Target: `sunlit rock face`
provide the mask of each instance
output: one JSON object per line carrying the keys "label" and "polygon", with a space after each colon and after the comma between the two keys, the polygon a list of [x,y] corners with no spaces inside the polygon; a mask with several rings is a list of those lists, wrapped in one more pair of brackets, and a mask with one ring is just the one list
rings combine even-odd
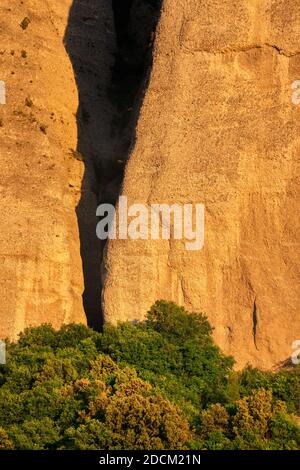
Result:
{"label": "sunlit rock face", "polygon": [[75,209],[80,197],[83,163],[74,157],[77,146],[77,132],[76,115],[78,103],[78,95],[72,66],[64,45],[64,37],[69,19],[71,0],[51,0],[41,6],[41,2],[33,0],[12,3],[8,0],[1,0],[0,19],[1,38],[0,51],[0,78],[6,84],[6,105],[0,105],[2,125],[0,129],[0,189],[1,193],[0,274],[1,310],[0,317],[0,338],[16,338],[19,332],[29,325],[35,326],[45,322],[51,323],[56,327],[68,322],[86,322],[82,304],[83,280],[78,229]]}
{"label": "sunlit rock face", "polygon": [[299,298],[297,293],[299,269],[299,230],[297,211],[300,140],[300,106],[293,95],[292,84],[300,78],[300,2],[293,0],[225,0],[221,2],[206,0],[165,0],[155,42],[153,70],[138,122],[136,142],[126,169],[122,194],[127,196],[129,203],[205,204],[205,245],[201,251],[187,251],[182,240],[112,240],[108,243],[104,269],[103,309],[107,321],[142,319],[150,305],[157,299],[170,299],[192,310],[205,312],[214,328],[215,339],[224,352],[235,356],[238,368],[250,363],[263,368],[272,368],[292,355],[292,342],[300,337]]}
{"label": "sunlit rock face", "polygon": [[[158,0],[127,0],[131,6],[123,36],[115,29],[113,3],[106,0],[48,0],[44,7],[36,0],[27,0],[12,7],[9,0],[1,0],[0,80],[5,84],[5,100],[0,96],[0,199],[2,222],[0,236],[0,338],[14,338],[27,326],[50,322],[56,327],[69,322],[86,322],[98,326],[101,320],[100,298],[102,285],[102,308],[106,321],[143,319],[150,305],[157,299],[168,299],[206,314],[214,328],[215,339],[224,352],[235,356],[238,368],[250,363],[263,368],[272,368],[292,356],[292,342],[300,338],[298,287],[299,265],[298,185],[300,140],[300,93],[296,90],[300,79],[300,2],[295,0],[223,0],[164,0],[157,33],[153,34]],[[107,243],[100,276],[103,243],[97,241],[95,212],[98,202],[115,202],[129,152],[121,194],[128,197],[128,204],[205,204],[205,241],[203,250],[189,252],[183,240],[112,240]],[[145,57],[155,35],[153,66]],[[122,71],[133,72],[133,83],[126,77],[118,76],[117,64]],[[136,40],[128,43],[128,34]],[[129,54],[133,46],[136,57]]]}

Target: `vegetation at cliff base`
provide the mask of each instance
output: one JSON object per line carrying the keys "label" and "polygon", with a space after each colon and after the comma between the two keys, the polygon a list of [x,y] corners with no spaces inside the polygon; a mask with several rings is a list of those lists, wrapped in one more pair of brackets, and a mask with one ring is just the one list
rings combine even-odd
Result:
{"label": "vegetation at cliff base", "polygon": [[65,325],[57,332],[49,325],[26,329],[17,343],[9,343],[7,349],[7,364],[0,367],[0,449],[104,449],[267,449],[300,449],[300,430],[295,416],[300,415],[300,369],[296,367],[276,372],[263,372],[250,367],[241,372],[233,371],[234,359],[223,355],[213,341],[211,328],[204,315],[187,312],[173,303],[159,301],[149,310],[145,323],[122,323],[117,326],[105,325],[103,333],[98,333],[82,325]]}

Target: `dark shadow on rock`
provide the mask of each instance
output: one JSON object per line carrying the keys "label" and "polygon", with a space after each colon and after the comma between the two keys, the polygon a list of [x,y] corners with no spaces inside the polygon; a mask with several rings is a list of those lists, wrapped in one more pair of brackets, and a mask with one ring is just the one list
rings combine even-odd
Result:
{"label": "dark shadow on rock", "polygon": [[96,208],[101,203],[115,204],[120,192],[126,162],[135,140],[135,128],[151,68],[153,35],[159,16],[161,0],[74,0],[69,14],[69,18],[64,40],[66,49],[73,66],[78,91],[79,103],[77,115],[78,137],[77,150],[83,157],[85,167],[82,184],[80,201],[76,209],[80,239],[80,247],[84,279],[83,303],[89,326],[100,331],[104,322],[101,309],[101,268],[104,245],[96,236]]}

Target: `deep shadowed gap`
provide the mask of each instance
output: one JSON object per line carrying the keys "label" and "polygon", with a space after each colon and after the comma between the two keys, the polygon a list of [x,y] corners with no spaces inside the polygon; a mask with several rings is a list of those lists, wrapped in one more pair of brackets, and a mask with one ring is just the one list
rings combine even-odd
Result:
{"label": "deep shadowed gap", "polygon": [[128,30],[128,25],[129,25],[131,9],[134,2],[134,0],[112,0],[112,7],[114,16],[114,20],[116,35],[117,43],[119,48],[121,48],[123,43],[127,40]]}
{"label": "deep shadowed gap", "polygon": [[99,203],[115,203],[120,191],[125,165],[135,140],[135,128],[151,69],[153,36],[159,17],[162,0],[74,0],[70,10],[68,24],[65,34],[65,46],[73,66],[78,91],[79,103],[77,114],[78,137],[77,150],[83,157],[84,167],[80,201],[76,209],[80,239],[80,244],[84,281],[83,303],[89,326],[100,331],[104,322],[101,307],[101,268],[104,245],[96,236],[96,208]]}
{"label": "deep shadowed gap", "polygon": [[253,330],[253,338],[255,347],[258,351],[257,342],[257,330],[258,322],[257,311],[256,300],[254,300],[253,310],[252,314]]}

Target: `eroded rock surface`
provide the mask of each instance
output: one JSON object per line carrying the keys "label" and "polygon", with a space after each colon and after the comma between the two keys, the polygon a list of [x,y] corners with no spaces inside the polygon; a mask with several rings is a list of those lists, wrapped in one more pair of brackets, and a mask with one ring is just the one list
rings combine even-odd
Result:
{"label": "eroded rock surface", "polygon": [[0,316],[0,337],[16,338],[19,332],[27,326],[35,326],[46,322],[58,327],[63,323],[74,322],[86,322],[82,304],[83,281],[78,230],[75,209],[80,197],[83,163],[76,158],[77,138],[76,114],[78,103],[77,89],[71,64],[63,42],[72,0],[49,0],[42,3],[36,0],[17,2],[2,0],[0,18],[1,41],[0,46],[0,79],[6,83],[6,105],[0,105],[1,126],[0,131],[1,160],[0,175],[1,209],[0,260],[1,311]]}
{"label": "eroded rock surface", "polygon": [[297,213],[299,197],[300,107],[291,102],[291,84],[300,78],[300,0],[225,0],[221,2],[210,0],[165,0],[156,40],[152,76],[143,105],[137,129],[137,141],[126,170],[123,192],[131,203],[205,203],[205,248],[199,252],[186,251],[181,241],[114,240],[109,243],[105,263],[105,284],[103,294],[103,305],[106,321],[142,319],[150,305],[157,299],[170,299],[191,309],[206,313],[215,329],[215,339],[224,351],[235,356],[239,368],[249,362],[257,366],[270,368],[290,357],[292,341],[300,338],[298,283],[299,269],[299,225]]}
{"label": "eroded rock surface", "polygon": [[[131,36],[126,44],[117,44],[111,4],[105,0],[59,0],[14,2],[1,0],[0,80],[6,83],[7,104],[0,106],[0,182],[2,223],[0,237],[0,280],[1,292],[0,337],[14,337],[27,326],[50,322],[56,327],[71,321],[100,325],[100,267],[102,246],[95,236],[96,221],[95,210],[99,202],[115,202],[125,162],[136,138],[126,170],[122,194],[128,196],[129,203],[205,203],[205,245],[202,251],[186,251],[183,241],[114,240],[108,244],[103,269],[102,307],[107,321],[142,319],[152,303],[161,298],[173,300],[189,309],[205,312],[215,329],[215,337],[224,352],[235,355],[239,368],[248,362],[269,369],[290,357],[292,341],[300,338],[298,282],[299,274],[299,229],[297,213],[299,194],[300,106],[292,102],[292,83],[300,78],[300,0],[165,0],[155,41],[154,64],[148,88],[145,56],[153,25],[153,10],[159,2],[154,0],[135,0],[128,31]],[[140,101],[145,90],[145,97],[135,133]],[[145,19],[144,29],[138,25]]]}

